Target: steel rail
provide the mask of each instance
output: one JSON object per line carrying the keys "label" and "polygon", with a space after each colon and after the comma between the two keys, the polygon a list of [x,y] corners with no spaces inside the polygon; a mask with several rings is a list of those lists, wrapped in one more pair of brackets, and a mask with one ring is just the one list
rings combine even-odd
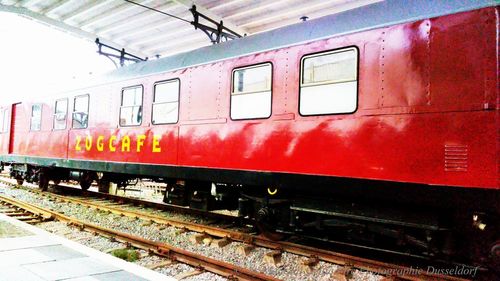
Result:
{"label": "steel rail", "polygon": [[82,230],[87,230],[126,244],[172,259],[225,277],[229,279],[246,280],[264,280],[275,281],[280,279],[258,272],[252,271],[248,269],[225,262],[214,259],[197,254],[160,242],[148,240],[144,238],[110,229],[88,223],[83,222],[74,218],[24,202],[0,195],[0,200],[19,207],[35,214],[39,214],[45,217],[49,217],[78,227]]}
{"label": "steel rail", "polygon": [[[253,224],[254,222],[247,218],[212,212],[208,212],[187,207],[167,204],[168,203],[161,203],[116,195],[88,190],[84,191],[78,187],[72,185],[58,184],[57,188],[62,190],[71,192],[71,193],[84,196],[89,195],[93,197],[121,202],[126,201],[131,204],[149,207],[161,210],[178,212],[180,213],[208,217],[212,219],[217,219],[237,222],[241,224]],[[0,173],[0,181],[10,185],[17,186],[16,181],[10,178],[8,174]],[[29,188],[28,186],[24,186]]]}
{"label": "steel rail", "polygon": [[126,201],[132,204],[145,206],[161,210],[169,211],[173,211],[181,213],[203,216],[204,217],[208,217],[213,219],[230,220],[244,224],[253,224],[252,220],[246,218],[211,212],[201,211],[203,210],[192,209],[188,207],[172,205],[164,203],[153,202],[153,201],[144,200],[105,193],[92,191],[84,191],[79,188],[77,188],[67,185],[60,184],[56,187],[73,192],[83,195],[90,195],[95,197],[104,198],[109,200],[120,201]]}
{"label": "steel rail", "polygon": [[41,213],[35,213],[20,207],[18,205],[14,205],[4,201],[0,201],[0,214],[2,214],[11,217],[29,224],[34,224],[47,221],[53,220],[52,216]]}
{"label": "steel rail", "polygon": [[[469,280],[453,276],[443,275],[419,271],[416,275],[415,271],[408,267],[378,261],[320,249],[298,244],[287,242],[270,240],[264,237],[220,228],[166,218],[156,215],[149,214],[142,212],[121,209],[116,206],[109,206],[103,205],[93,202],[50,193],[50,194],[31,189],[30,190],[43,196],[54,197],[60,200],[90,207],[120,215],[148,220],[156,223],[163,224],[186,229],[191,231],[205,234],[220,238],[226,238],[232,240],[274,250],[282,251],[298,255],[312,258],[316,258],[321,261],[331,263],[342,266],[349,266],[358,269],[388,276],[388,272],[411,272],[411,275],[397,275],[398,280],[445,280],[456,281]],[[123,202],[128,201],[128,198],[118,196]],[[17,184],[1,180],[12,185]],[[135,204],[138,199],[134,199]],[[114,198],[110,200],[118,200]]]}

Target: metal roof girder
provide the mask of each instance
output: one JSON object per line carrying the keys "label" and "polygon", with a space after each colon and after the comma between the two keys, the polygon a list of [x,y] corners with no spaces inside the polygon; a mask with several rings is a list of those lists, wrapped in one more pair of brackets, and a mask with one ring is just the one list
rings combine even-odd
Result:
{"label": "metal roof girder", "polygon": [[225,20],[223,19],[219,16],[204,7],[197,4],[193,1],[187,0],[171,0],[185,6],[186,8],[190,9],[194,5],[198,6],[196,7],[197,11],[203,14],[217,22],[224,20],[224,25],[229,29],[237,33],[242,35],[250,33],[245,29],[240,27],[229,20]]}

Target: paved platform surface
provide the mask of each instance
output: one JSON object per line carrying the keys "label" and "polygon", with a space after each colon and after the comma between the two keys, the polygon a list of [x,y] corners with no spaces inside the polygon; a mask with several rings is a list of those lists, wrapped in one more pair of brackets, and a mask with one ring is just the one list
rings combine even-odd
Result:
{"label": "paved platform surface", "polygon": [[175,279],[117,258],[50,233],[4,215],[0,214],[0,232],[7,233],[6,237],[0,238],[0,281],[39,281],[56,280],[79,281],[114,281],[175,280]]}

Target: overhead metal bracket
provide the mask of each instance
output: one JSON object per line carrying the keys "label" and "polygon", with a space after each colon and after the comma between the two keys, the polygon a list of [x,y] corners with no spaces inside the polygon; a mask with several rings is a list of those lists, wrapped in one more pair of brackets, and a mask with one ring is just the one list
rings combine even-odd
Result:
{"label": "overhead metal bracket", "polygon": [[[94,42],[98,45],[98,49],[97,53],[104,56],[108,58],[112,61],[116,68],[118,68],[117,62],[114,60],[118,60],[121,67],[123,67],[127,61],[131,61],[135,63],[142,61],[148,61],[148,56],[144,59],[134,55],[126,52],[124,48],[121,49],[121,50],[100,42],[98,37]],[[114,53],[106,52],[101,49],[104,47],[117,53]]]}
{"label": "overhead metal bracket", "polygon": [[[212,44],[217,44],[226,41],[239,38],[243,36],[228,28],[223,25],[223,21],[218,22],[201,13],[196,10],[196,5],[193,5],[191,9],[189,9],[193,15],[194,20],[190,23],[195,27],[195,30],[199,29],[205,33],[209,38]],[[208,26],[199,22],[200,17],[205,20],[214,25],[214,27]]]}

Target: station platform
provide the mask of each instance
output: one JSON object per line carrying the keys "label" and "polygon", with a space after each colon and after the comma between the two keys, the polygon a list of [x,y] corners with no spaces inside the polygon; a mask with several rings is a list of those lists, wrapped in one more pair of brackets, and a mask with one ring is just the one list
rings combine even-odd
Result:
{"label": "station platform", "polygon": [[43,281],[52,280],[79,281],[112,281],[177,280],[137,265],[120,259],[47,232],[36,227],[0,214],[0,281]]}

